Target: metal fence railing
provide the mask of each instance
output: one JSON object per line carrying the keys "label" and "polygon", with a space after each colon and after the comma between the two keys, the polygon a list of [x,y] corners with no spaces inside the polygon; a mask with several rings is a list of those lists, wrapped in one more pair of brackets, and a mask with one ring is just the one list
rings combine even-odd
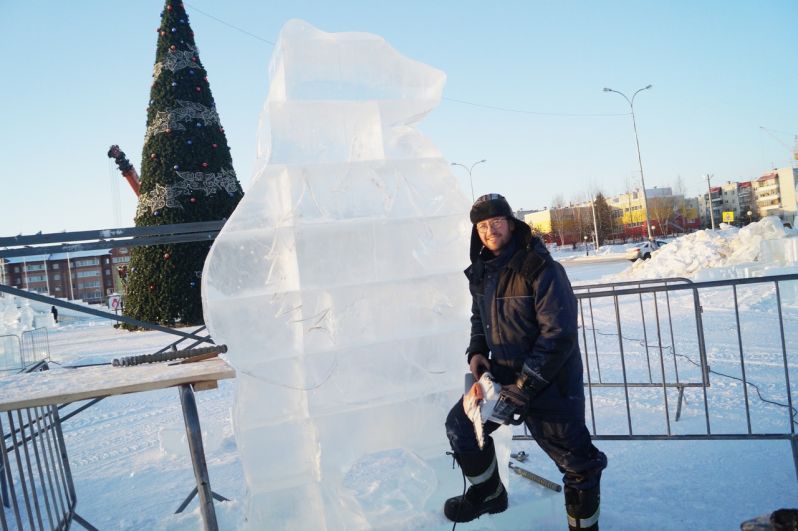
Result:
{"label": "metal fence railing", "polygon": [[0,526],[5,530],[68,529],[73,520],[91,531],[96,529],[75,512],[76,495],[58,414],[58,407],[48,406],[19,409],[0,415],[0,435],[3,441],[0,451],[0,490],[3,506],[0,512]]}
{"label": "metal fence railing", "polygon": [[40,362],[50,360],[50,350],[48,329],[45,327],[40,327],[22,333],[20,337],[21,349],[21,360],[23,369]]}
{"label": "metal fence railing", "polygon": [[41,327],[18,334],[8,334],[0,335],[0,374],[5,373],[21,372],[42,362],[50,359],[49,337],[47,328]]}
{"label": "metal fence railing", "polygon": [[[798,365],[798,293],[798,274],[694,283],[686,279],[663,279],[574,287],[579,306],[580,342],[585,373],[587,422],[595,440],[685,440],[773,439],[790,441],[798,477],[798,445],[796,403],[798,396],[798,378],[791,374]],[[526,433],[515,438],[530,438]]]}

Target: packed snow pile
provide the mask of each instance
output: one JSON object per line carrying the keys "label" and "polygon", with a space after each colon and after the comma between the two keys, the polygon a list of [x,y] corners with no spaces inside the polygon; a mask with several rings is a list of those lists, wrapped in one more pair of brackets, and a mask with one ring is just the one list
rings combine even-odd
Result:
{"label": "packed snow pile", "polygon": [[0,335],[18,335],[25,331],[32,329],[34,324],[34,319],[35,313],[27,301],[22,301],[21,307],[17,307],[17,298],[12,296],[4,296],[0,298]]}
{"label": "packed snow pile", "polygon": [[214,244],[202,272],[204,315],[212,336],[229,347],[228,355],[237,372],[235,419],[236,438],[248,489],[247,526],[251,529],[320,529],[413,528],[438,480],[429,460],[449,448],[442,422],[462,391],[470,298],[462,271],[467,264],[469,204],[441,153],[414,126],[440,102],[446,74],[401,55],[378,36],[364,33],[324,33],[301,21],[289,21],[282,30],[271,64],[271,86],[262,117],[256,176]]}
{"label": "packed snow pile", "polygon": [[683,236],[663,246],[653,253],[650,260],[639,260],[626,270],[610,280],[650,279],[676,277],[683,277],[699,280],[760,276],[769,272],[784,273],[793,268],[798,272],[798,236],[793,230],[785,229],[779,218],[771,216],[741,228],[721,224],[720,230],[703,230]]}

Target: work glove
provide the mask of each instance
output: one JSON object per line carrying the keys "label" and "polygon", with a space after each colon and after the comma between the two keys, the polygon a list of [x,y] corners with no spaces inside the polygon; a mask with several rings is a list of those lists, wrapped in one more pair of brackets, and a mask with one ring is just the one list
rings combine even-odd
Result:
{"label": "work glove", "polygon": [[527,394],[515,384],[502,386],[499,396],[499,400],[495,406],[490,419],[505,424],[512,424],[517,425],[523,422],[529,399]]}
{"label": "work glove", "polygon": [[524,363],[521,373],[516,382],[517,388],[525,392],[528,397],[533,397],[549,385],[549,381],[542,377],[538,371],[532,368],[526,363]]}

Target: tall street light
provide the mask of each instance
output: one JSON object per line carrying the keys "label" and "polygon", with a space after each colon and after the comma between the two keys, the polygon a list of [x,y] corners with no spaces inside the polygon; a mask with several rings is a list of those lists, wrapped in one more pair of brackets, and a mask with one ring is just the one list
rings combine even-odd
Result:
{"label": "tall street light", "polygon": [[467,171],[469,179],[471,190],[472,198],[472,202],[475,200],[472,176],[472,171],[475,166],[481,163],[485,163],[487,159],[482,159],[482,160],[475,162],[469,167],[465,165],[455,162],[450,163],[453,166],[458,166],[463,167]]}
{"label": "tall street light", "polygon": [[652,88],[651,84],[637,90],[630,99],[622,92],[609,88],[604,87],[603,92],[613,92],[623,96],[630,105],[636,142],[637,151],[641,177],[641,183],[643,190],[643,196],[645,215],[645,219],[648,237],[649,241],[653,241],[653,238],[650,224],[646,190],[641,157],[640,153],[639,142],[633,105],[635,97],[639,92]]}

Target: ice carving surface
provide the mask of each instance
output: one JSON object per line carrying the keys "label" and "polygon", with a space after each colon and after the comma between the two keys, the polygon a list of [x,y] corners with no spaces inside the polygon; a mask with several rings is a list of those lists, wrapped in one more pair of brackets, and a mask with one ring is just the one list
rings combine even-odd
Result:
{"label": "ice carving surface", "polygon": [[234,417],[236,438],[248,488],[247,525],[251,528],[344,530],[410,526],[438,483],[426,460],[449,449],[442,422],[461,392],[470,298],[462,271],[467,264],[469,206],[440,152],[414,126],[439,103],[446,76],[440,71],[402,56],[379,37],[368,33],[325,33],[294,19],[283,27],[270,65],[270,92],[261,114],[257,167],[250,187],[213,245],[203,271],[203,299],[206,323],[215,341],[228,344],[229,357],[238,374]]}

